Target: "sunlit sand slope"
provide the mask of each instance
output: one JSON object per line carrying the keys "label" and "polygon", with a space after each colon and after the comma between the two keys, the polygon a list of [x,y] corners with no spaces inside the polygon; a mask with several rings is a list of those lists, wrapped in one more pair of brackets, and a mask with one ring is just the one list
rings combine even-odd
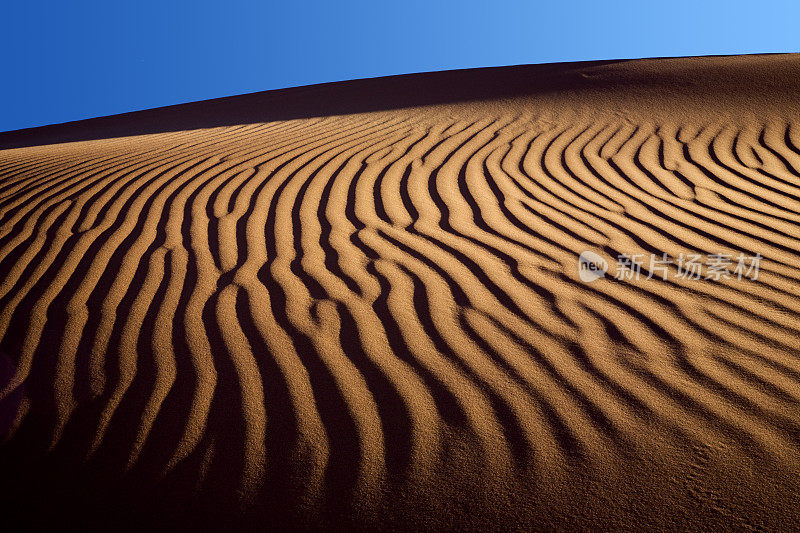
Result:
{"label": "sunlit sand slope", "polygon": [[[359,81],[346,85],[355,107],[348,113],[226,124],[224,106],[209,105],[208,127],[187,129],[166,119],[148,133],[159,110],[112,120],[142,135],[106,138],[101,127],[76,138],[77,125],[0,135],[0,161],[0,470],[4,504],[34,524],[63,520],[141,524],[314,527],[349,524],[366,528],[731,528],[753,530],[796,526],[800,508],[800,59],[794,55],[641,61],[552,67],[540,85],[492,97],[492,70],[457,74],[484,84],[478,99],[394,107],[391,99],[358,113]],[[594,280],[578,267],[581,252],[594,252],[609,268]],[[536,79],[535,66],[501,70],[501,74]],[[641,273],[623,271],[624,256],[641,260]],[[692,255],[700,263],[698,280],[683,261]],[[429,77],[445,95],[446,74]],[[382,81],[402,93],[403,77]]]}

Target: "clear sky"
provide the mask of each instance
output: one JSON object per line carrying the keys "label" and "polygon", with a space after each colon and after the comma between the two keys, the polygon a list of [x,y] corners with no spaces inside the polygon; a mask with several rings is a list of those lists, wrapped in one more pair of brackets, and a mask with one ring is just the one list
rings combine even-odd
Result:
{"label": "clear sky", "polygon": [[599,59],[800,51],[800,1],[769,1],[671,0],[667,2],[595,0],[516,1],[420,0],[366,1],[146,0],[123,2],[111,0],[7,0],[0,9],[0,131],[61,122],[237,94],[330,81],[458,68]]}

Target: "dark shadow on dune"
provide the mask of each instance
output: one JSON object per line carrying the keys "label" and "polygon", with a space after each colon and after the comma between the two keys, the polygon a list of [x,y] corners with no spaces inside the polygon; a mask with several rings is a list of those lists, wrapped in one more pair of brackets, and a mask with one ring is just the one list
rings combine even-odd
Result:
{"label": "dark shadow on dune", "polygon": [[[10,430],[16,417],[23,398],[23,390],[21,386],[15,389],[5,396],[0,398],[0,440]],[[15,372],[15,366],[11,358],[0,350],[0,392],[10,383],[14,376]]]}

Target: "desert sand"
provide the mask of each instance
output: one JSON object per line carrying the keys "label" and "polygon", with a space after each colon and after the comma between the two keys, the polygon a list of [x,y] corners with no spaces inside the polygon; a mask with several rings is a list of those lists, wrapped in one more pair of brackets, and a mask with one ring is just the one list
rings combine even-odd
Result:
{"label": "desert sand", "polygon": [[[795,528],[800,520],[800,55],[770,55],[597,62],[479,69],[353,81],[254,94],[0,134],[0,508],[4,520],[34,528],[80,524],[100,528],[196,529],[505,530],[771,530]],[[587,250],[607,263],[606,275],[586,282],[577,258]],[[701,255],[702,277],[693,279],[678,258]],[[625,276],[620,257],[642,258],[641,276]],[[740,256],[757,263],[758,272],[735,272]],[[731,264],[713,277],[712,257],[731,257]],[[665,261],[662,270],[651,269],[652,256]]]}

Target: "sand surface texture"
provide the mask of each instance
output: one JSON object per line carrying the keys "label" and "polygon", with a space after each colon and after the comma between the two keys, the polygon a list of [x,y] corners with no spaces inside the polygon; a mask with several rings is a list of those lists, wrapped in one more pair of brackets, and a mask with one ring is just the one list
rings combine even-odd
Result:
{"label": "sand surface texture", "polygon": [[[798,526],[800,507],[800,56],[782,55],[547,65],[413,75],[260,93],[0,135],[0,508],[31,526],[80,522],[126,526],[265,528],[274,525],[395,529],[607,528],[768,530]],[[606,276],[584,282],[577,257],[588,250],[608,264]],[[638,279],[620,267],[623,253],[643,261]],[[700,255],[700,280],[677,261]],[[736,271],[743,256],[759,271]],[[731,260],[722,270],[712,265],[714,257]],[[650,257],[666,261],[651,269]]]}

